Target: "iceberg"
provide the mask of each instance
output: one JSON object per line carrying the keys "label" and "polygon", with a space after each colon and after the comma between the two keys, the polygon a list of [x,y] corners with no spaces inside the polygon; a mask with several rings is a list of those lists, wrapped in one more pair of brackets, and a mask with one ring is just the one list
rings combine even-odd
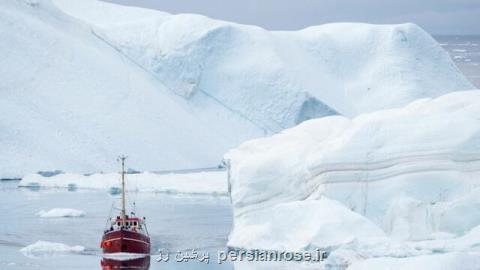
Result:
{"label": "iceberg", "polygon": [[17,178],[33,172],[59,170],[81,174],[116,170],[113,161],[120,153],[128,154],[139,171],[167,170],[216,166],[225,152],[246,140],[272,134],[310,119],[338,114],[350,117],[366,112],[403,106],[419,98],[436,97],[450,92],[472,88],[443,49],[417,25],[326,24],[297,31],[270,31],[254,26],[242,25],[191,14],[174,15],[159,11],[123,6],[92,0],[20,0],[0,2],[0,50],[7,56],[0,64],[0,122],[6,131],[1,136],[0,178]]}
{"label": "iceberg", "polygon": [[[229,183],[234,215],[234,225],[228,244],[233,247],[253,249],[266,247],[277,250],[292,249],[332,248],[353,243],[386,243],[394,239],[398,241],[425,241],[437,239],[461,237],[480,224],[478,180],[480,176],[480,90],[451,93],[435,98],[417,100],[402,108],[385,110],[360,115],[351,119],[343,116],[332,116],[308,121],[273,136],[249,141],[228,152],[225,156],[230,165]],[[333,201],[344,209],[337,211],[346,217],[341,225],[332,226],[332,230],[322,229],[331,222],[331,218],[315,218],[330,214],[329,207],[320,207],[322,200]],[[360,226],[368,226],[368,235],[362,235],[354,229]],[[276,209],[282,209],[285,205],[289,206],[285,214],[279,215]],[[341,236],[329,241],[329,236],[337,233]],[[351,242],[346,241],[345,234],[350,234]],[[270,231],[282,232],[274,237]]]}
{"label": "iceberg", "polygon": [[67,254],[80,254],[85,251],[85,247],[76,245],[77,246],[69,246],[62,243],[57,243],[45,241],[38,241],[19,250],[24,256],[33,258],[40,257],[47,257],[60,255]]}
{"label": "iceberg", "polygon": [[54,208],[47,211],[43,210],[42,210],[37,213],[38,216],[42,218],[50,218],[69,217],[81,217],[85,216],[85,212],[81,210],[72,209],[66,208]]}
{"label": "iceberg", "polygon": [[89,25],[95,35],[164,82],[170,90],[187,99],[191,99],[197,94],[205,94],[269,130],[277,132],[311,118],[339,113],[343,115],[352,116],[381,109],[403,106],[418,98],[438,96],[453,91],[468,90],[474,87],[460,73],[448,55],[431,36],[414,24],[386,25],[373,25],[357,23],[336,23],[310,27],[299,31],[268,31],[259,27],[221,21],[194,14],[171,14],[144,9],[120,6],[93,0],[52,0],[59,9]]}

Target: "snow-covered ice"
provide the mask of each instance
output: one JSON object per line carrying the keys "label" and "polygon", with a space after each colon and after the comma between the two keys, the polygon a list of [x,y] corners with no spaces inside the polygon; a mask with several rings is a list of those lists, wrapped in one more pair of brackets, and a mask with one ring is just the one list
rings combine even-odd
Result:
{"label": "snow-covered ice", "polygon": [[45,241],[38,241],[25,247],[20,249],[21,253],[28,257],[45,257],[75,253],[81,253],[85,251],[85,247],[77,245],[73,246],[69,246],[65,244],[61,243],[57,243]]}
{"label": "snow-covered ice", "polygon": [[[127,174],[126,179],[126,187],[127,191],[140,191],[187,194],[220,195],[225,195],[228,193],[227,172],[221,170],[219,171],[211,171],[188,173],[170,173],[164,174],[144,172],[144,173]],[[68,188],[74,186],[77,188],[100,189],[104,189],[119,188],[121,176],[117,173],[100,173],[87,175],[68,173],[63,173],[48,177],[38,174],[31,174],[24,176],[18,185],[21,187],[39,187],[62,188]]]}
{"label": "snow-covered ice", "polygon": [[[340,116],[334,116],[308,121],[271,137],[246,142],[226,155],[231,167],[230,181],[234,218],[234,227],[230,236],[229,245],[242,248],[262,248],[266,246],[273,249],[298,248],[309,249],[319,247],[331,248],[331,242],[322,243],[316,240],[338,232],[321,229],[330,222],[330,218],[320,218],[310,222],[303,221],[329,212],[327,208],[307,207],[327,198],[343,205],[345,216],[360,215],[377,230],[384,232],[386,236],[376,233],[366,238],[353,235],[349,244],[345,240],[342,247],[356,243],[357,248],[346,249],[356,254],[363,249],[367,255],[376,257],[391,256],[393,251],[404,257],[434,253],[430,245],[449,245],[449,252],[472,250],[457,242],[480,224],[479,200],[480,156],[480,90],[451,93],[434,99],[418,100],[402,108],[381,111],[361,115],[352,119]],[[358,224],[345,217],[343,225],[337,227],[340,233],[348,232],[354,234]],[[266,238],[267,233],[250,233],[253,227],[260,231],[280,230],[283,236]],[[292,206],[281,216],[275,212],[284,205]],[[391,243],[382,251],[373,251],[381,244]],[[420,241],[418,246],[403,245],[412,241]],[[340,245],[342,236],[336,239]]]}
{"label": "snow-covered ice", "polygon": [[42,210],[37,213],[38,216],[42,218],[49,218],[70,217],[81,217],[85,216],[85,212],[81,210],[65,208],[54,208],[47,211],[43,210]]}

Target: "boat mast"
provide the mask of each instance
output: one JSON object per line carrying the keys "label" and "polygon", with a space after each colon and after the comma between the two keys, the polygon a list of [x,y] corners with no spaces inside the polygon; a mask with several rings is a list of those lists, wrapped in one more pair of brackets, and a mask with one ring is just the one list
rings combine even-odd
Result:
{"label": "boat mast", "polygon": [[121,175],[122,192],[121,197],[121,222],[122,226],[125,226],[126,222],[126,218],[125,199],[125,162],[126,156],[120,156],[119,158],[121,161],[122,168]]}

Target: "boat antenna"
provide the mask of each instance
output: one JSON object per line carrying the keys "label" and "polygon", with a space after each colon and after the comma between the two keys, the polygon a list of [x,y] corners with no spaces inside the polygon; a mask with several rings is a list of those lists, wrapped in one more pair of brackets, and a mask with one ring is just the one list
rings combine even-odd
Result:
{"label": "boat antenna", "polygon": [[118,160],[122,162],[121,163],[122,168],[121,173],[121,186],[122,184],[121,192],[122,190],[121,197],[121,221],[122,227],[124,227],[126,223],[126,218],[125,199],[125,161],[127,157],[123,155],[118,158]]}

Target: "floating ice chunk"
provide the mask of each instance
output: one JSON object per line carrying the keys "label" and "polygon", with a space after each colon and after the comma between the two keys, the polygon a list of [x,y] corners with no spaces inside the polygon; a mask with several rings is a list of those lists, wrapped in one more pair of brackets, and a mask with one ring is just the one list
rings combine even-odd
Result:
{"label": "floating ice chunk", "polygon": [[75,184],[71,183],[67,185],[68,192],[69,191],[76,191],[78,188],[79,187]]}
{"label": "floating ice chunk", "polygon": [[55,170],[51,171],[39,171],[36,173],[44,177],[49,177],[57,175],[64,173],[63,171],[59,170]]}
{"label": "floating ice chunk", "polygon": [[109,189],[109,193],[112,195],[117,195],[121,194],[121,188],[119,187],[110,187]]}
{"label": "floating ice chunk", "polygon": [[68,217],[81,217],[85,216],[85,212],[80,210],[64,208],[56,208],[46,211],[42,210],[37,213],[37,215],[43,218],[49,218]]}
{"label": "floating ice chunk", "polygon": [[20,248],[20,252],[27,257],[46,257],[65,254],[69,254],[76,253],[76,254],[81,253],[85,251],[85,247],[77,245],[75,246],[69,246],[62,243],[58,243],[43,241],[38,241],[21,249]]}

